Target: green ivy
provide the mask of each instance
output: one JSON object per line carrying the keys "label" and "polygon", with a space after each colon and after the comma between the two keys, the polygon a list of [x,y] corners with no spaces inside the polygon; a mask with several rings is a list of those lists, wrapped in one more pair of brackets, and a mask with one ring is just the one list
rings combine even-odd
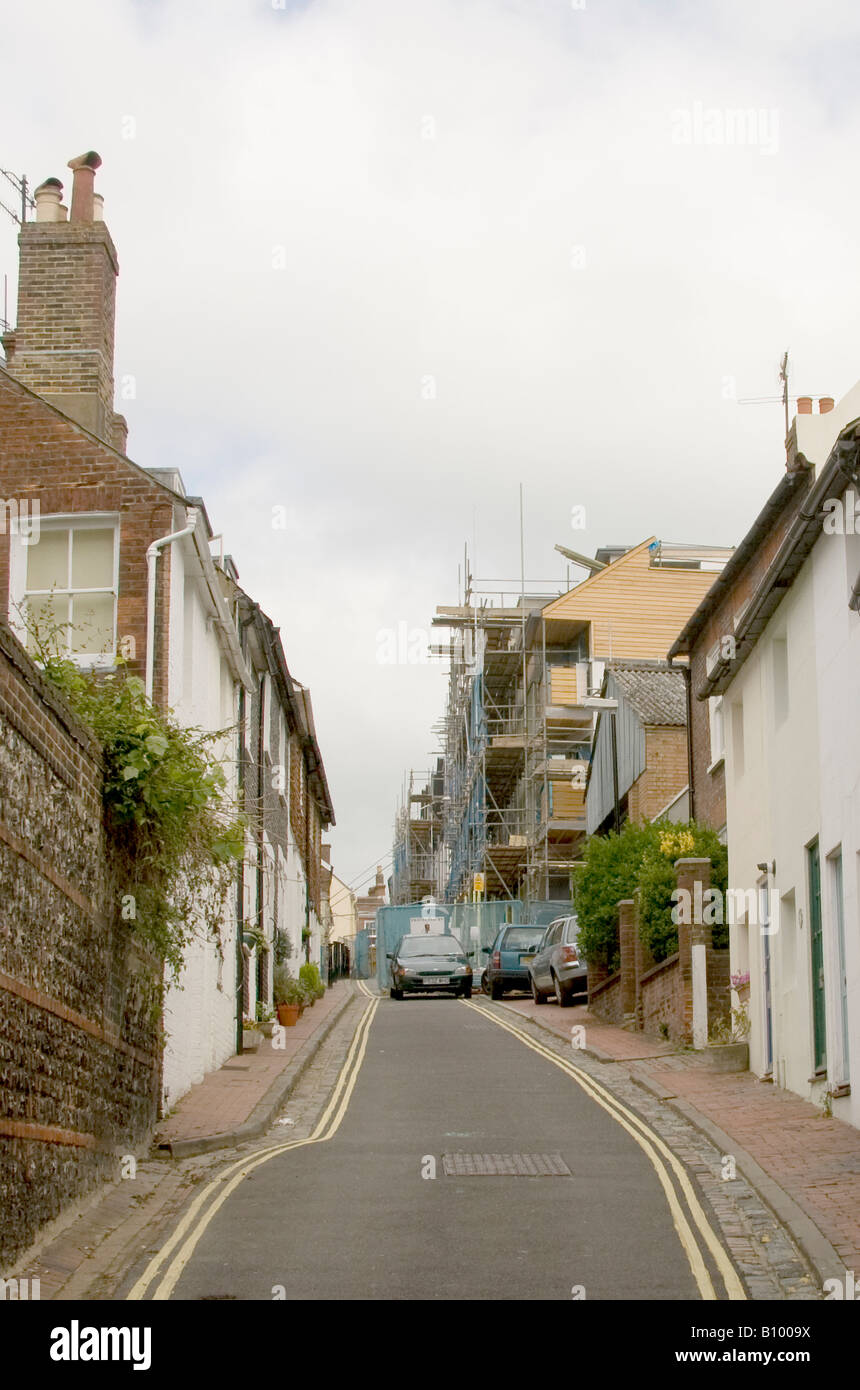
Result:
{"label": "green ivy", "polygon": [[102,744],[106,770],[103,792],[106,825],[130,891],[133,912],[122,916],[168,966],[175,982],[181,970],[189,942],[202,930],[221,946],[220,930],[225,904],[245,847],[245,824],[227,795],[226,779],[213,748],[226,733],[182,727],[172,715],[148,703],[142,680],[128,673],[121,661],[107,674],[83,669],[57,651],[57,642],[44,638],[29,621],[30,645],[46,676]]}

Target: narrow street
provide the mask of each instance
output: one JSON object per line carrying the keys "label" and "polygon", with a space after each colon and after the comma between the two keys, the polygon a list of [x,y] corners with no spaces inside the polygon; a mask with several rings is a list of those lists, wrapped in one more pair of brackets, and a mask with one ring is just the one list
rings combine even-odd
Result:
{"label": "narrow street", "polygon": [[[627,1299],[679,1300],[747,1297],[696,1187],[657,1136],[602,1088],[590,1095],[574,1076],[573,1059],[530,1038],[509,1013],[478,998],[472,1003],[428,997],[402,1003],[369,998],[336,1086],[310,1136],[265,1145],[247,1159],[233,1162],[203,1191],[156,1256],[127,1279],[122,1293],[133,1298],[220,1299]],[[570,1175],[446,1175],[443,1155],[539,1155],[560,1157]]]}

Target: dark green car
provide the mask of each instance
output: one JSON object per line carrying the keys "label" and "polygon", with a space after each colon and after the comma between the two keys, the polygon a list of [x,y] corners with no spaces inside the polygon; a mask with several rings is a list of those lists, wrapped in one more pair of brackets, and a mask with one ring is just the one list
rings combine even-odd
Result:
{"label": "dark green car", "polygon": [[401,938],[393,952],[386,954],[390,964],[391,984],[390,993],[391,999],[402,1000],[406,993],[443,992],[470,998],[472,993],[472,971],[459,940],[451,934],[410,934]]}

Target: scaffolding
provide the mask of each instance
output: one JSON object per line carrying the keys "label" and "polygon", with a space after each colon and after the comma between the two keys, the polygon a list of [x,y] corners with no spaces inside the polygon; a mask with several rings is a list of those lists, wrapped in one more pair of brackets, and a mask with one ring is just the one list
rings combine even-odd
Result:
{"label": "scaffolding", "polygon": [[[571,870],[581,855],[586,835],[585,792],[596,718],[595,699],[602,687],[606,659],[612,659],[611,627],[607,651],[595,652],[594,616],[546,617],[546,607],[578,585],[553,583],[551,592],[537,592],[542,581],[519,580],[519,591],[475,587],[466,555],[459,603],[437,608],[433,628],[448,630],[448,640],[431,646],[431,654],[450,662],[446,714],[436,730],[441,742],[444,793],[437,804],[441,840],[436,891],[445,902],[519,901],[532,914],[536,904],[569,899]],[[722,548],[655,543],[649,544],[649,569],[719,571],[731,552]],[[559,546],[563,554],[591,574],[604,570],[631,547],[606,547],[591,561]]]}
{"label": "scaffolding", "polygon": [[400,803],[395,819],[391,900],[393,905],[413,903],[430,896],[441,898],[446,877],[443,832],[443,807],[444,785],[443,759],[439,757],[433,772],[411,770],[406,774]]}
{"label": "scaffolding", "polygon": [[570,870],[585,834],[585,783],[593,726],[593,711],[580,703],[601,678],[588,659],[587,640],[548,650],[542,609],[566,590],[558,587],[550,594],[527,593],[523,582],[519,596],[501,592],[491,596],[473,589],[467,565],[464,598],[460,605],[438,608],[433,626],[450,630],[449,642],[431,647],[432,653],[450,660],[447,712],[440,728],[444,750],[443,840],[449,867],[443,895],[448,902],[505,899],[532,903],[568,897]]}

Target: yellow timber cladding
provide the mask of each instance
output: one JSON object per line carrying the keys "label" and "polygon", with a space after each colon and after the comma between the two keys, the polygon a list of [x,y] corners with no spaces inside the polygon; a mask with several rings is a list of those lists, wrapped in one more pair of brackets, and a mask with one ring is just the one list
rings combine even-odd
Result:
{"label": "yellow timber cladding", "polygon": [[585,778],[591,748],[596,710],[586,702],[600,691],[606,661],[663,659],[731,552],[727,550],[663,547],[652,537],[627,551],[555,599],[524,598],[510,607],[494,607],[467,594],[463,605],[439,608],[433,625],[450,629],[451,640],[436,651],[450,658],[449,696],[443,730],[445,791],[438,805],[442,829],[437,878],[449,900],[508,898],[531,902],[569,897],[570,867],[579,855],[585,837]]}

